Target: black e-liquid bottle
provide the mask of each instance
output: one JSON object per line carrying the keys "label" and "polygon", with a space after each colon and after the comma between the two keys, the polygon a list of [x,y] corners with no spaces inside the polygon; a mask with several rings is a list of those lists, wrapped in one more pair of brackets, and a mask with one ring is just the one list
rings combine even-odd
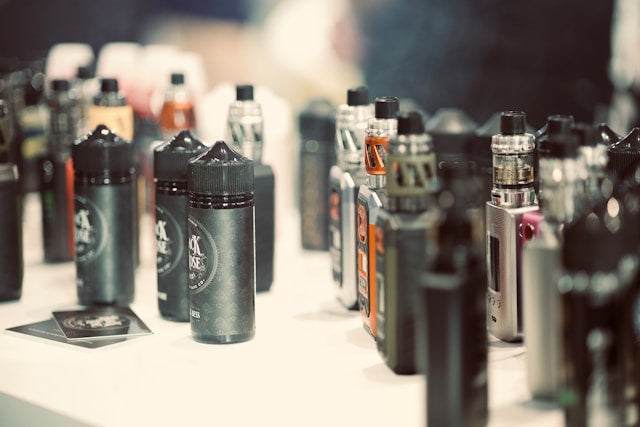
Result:
{"label": "black e-liquid bottle", "polygon": [[79,302],[84,305],[105,304],[127,305],[132,302],[134,295],[135,250],[134,221],[135,204],[134,199],[135,172],[132,145],[113,133],[105,125],[98,125],[93,132],[75,142],[72,149],[75,179],[74,210],[75,253],[77,276],[77,287]]}
{"label": "black e-liquid bottle", "polygon": [[178,132],[171,140],[154,149],[155,200],[156,220],[155,224],[156,242],[158,294],[158,305],[161,315],[168,320],[189,322],[188,256],[187,245],[187,208],[188,200],[187,183],[188,161],[204,151],[207,147],[187,130]]}
{"label": "black e-liquid bottle", "polygon": [[207,343],[231,343],[249,340],[255,333],[255,249],[254,226],[254,162],[232,150],[224,141],[218,141],[208,150],[188,163],[188,188],[189,192],[188,215],[189,284],[190,296],[190,318],[192,334],[196,341]]}
{"label": "black e-liquid bottle", "polygon": [[0,301],[18,300],[21,296],[23,271],[23,255],[22,242],[21,205],[18,183],[17,167],[11,163],[0,163],[0,231],[3,241],[0,247]]}

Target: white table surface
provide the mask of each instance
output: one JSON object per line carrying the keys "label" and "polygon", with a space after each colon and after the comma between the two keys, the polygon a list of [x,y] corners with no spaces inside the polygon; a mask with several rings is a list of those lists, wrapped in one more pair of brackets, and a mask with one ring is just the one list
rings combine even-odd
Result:
{"label": "white table surface", "polygon": [[[0,397],[0,425],[41,425],[36,408],[15,403],[22,401],[86,424],[110,426],[151,425],[201,426],[252,425],[319,426],[341,425],[386,426],[421,426],[425,424],[425,384],[423,376],[398,376],[386,367],[376,350],[374,342],[363,328],[359,313],[344,310],[335,299],[331,283],[330,260],[326,252],[303,251],[300,247],[297,214],[280,218],[277,237],[275,282],[268,293],[258,294],[256,300],[256,337],[248,342],[230,345],[206,345],[192,341],[188,323],[175,323],[161,319],[157,309],[155,262],[151,218],[144,217],[141,264],[136,273],[136,296],[132,308],[155,334],[96,350],[84,350],[4,333],[0,334]],[[24,233],[25,247],[25,271],[21,301],[0,304],[0,329],[48,319],[52,311],[72,307],[76,304],[74,263],[43,264],[42,253],[39,199],[31,194],[26,200]],[[531,400],[525,377],[526,349],[521,345],[505,344],[489,338],[489,398],[491,426],[536,425],[562,425],[562,413],[551,406]]]}

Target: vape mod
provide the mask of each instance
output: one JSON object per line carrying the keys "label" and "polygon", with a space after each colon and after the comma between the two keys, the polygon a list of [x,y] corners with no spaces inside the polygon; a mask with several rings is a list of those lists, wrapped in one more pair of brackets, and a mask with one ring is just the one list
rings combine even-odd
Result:
{"label": "vape mod", "polygon": [[[523,217],[523,229],[531,240],[524,248],[522,267],[523,330],[527,346],[527,372],[529,387],[534,398],[555,400],[559,382],[560,356],[560,298],[557,288],[557,283],[562,274],[561,255],[562,227],[574,219],[583,198],[583,178],[579,175],[582,169],[578,157],[578,144],[577,135],[571,132],[549,133],[545,145],[545,151],[539,159],[540,199],[540,212],[526,212]],[[529,218],[537,215],[539,219],[544,214],[544,221],[537,222]]]}
{"label": "vape mod", "polygon": [[103,78],[100,82],[100,92],[95,95],[93,104],[89,109],[89,128],[93,129],[101,123],[127,141],[132,141],[134,134],[134,119],[132,107],[127,104],[124,95],[118,89],[118,80],[113,78]]}
{"label": "vape mod", "polygon": [[358,193],[356,210],[357,218],[357,261],[358,285],[358,304],[364,323],[365,328],[375,339],[376,335],[376,310],[377,304],[376,281],[376,223],[380,210],[386,203],[386,194],[385,190],[386,178],[385,160],[388,140],[397,133],[397,122],[396,115],[399,105],[398,99],[394,97],[382,97],[375,100],[375,116],[369,119],[366,131],[364,157],[367,176],[367,184],[361,185]]}
{"label": "vape mod", "polygon": [[487,356],[486,313],[486,271],[481,249],[482,244],[476,237],[475,227],[482,228],[482,223],[473,218],[474,211],[470,198],[475,190],[467,161],[452,164],[444,163],[441,168],[440,178],[442,186],[438,199],[437,218],[428,233],[426,249],[426,270],[417,287],[416,292],[418,333],[416,338],[420,357],[419,365],[427,378],[427,393],[426,416],[428,425],[443,426],[486,426],[488,416]]}
{"label": "vape mod", "polygon": [[321,99],[314,99],[299,113],[299,126],[301,143],[300,150],[300,187],[300,207],[302,248],[316,250],[329,250],[329,206],[328,202],[329,196],[328,179],[331,166],[335,164],[335,152],[334,148],[335,130],[335,109],[329,101]]}
{"label": "vape mod", "polygon": [[253,202],[254,186],[253,162],[234,151],[223,141],[218,141],[210,149],[189,162],[188,177],[189,202],[188,207],[188,234],[190,309],[190,319],[192,334],[196,341],[207,343],[230,343],[244,341],[253,337],[255,332],[255,269],[254,208]]}
{"label": "vape mod", "polygon": [[43,227],[44,258],[46,262],[72,261],[74,254],[73,231],[73,166],[71,156],[71,147],[77,133],[76,126],[78,118],[78,105],[77,100],[71,91],[69,81],[56,79],[52,81],[52,89],[49,94],[47,102],[49,107],[50,117],[48,129],[48,152],[39,160],[40,180],[40,187]]}
{"label": "vape mod", "polygon": [[357,309],[358,298],[356,261],[356,204],[357,190],[366,180],[363,158],[363,150],[367,120],[374,115],[373,105],[369,103],[369,93],[367,87],[357,87],[347,90],[347,103],[339,106],[336,118],[336,131],[335,136],[337,164],[331,167],[329,175],[329,250],[331,258],[333,280],[338,299],[347,309]]}
{"label": "vape mod", "polygon": [[437,163],[430,136],[424,132],[422,117],[418,112],[398,113],[397,135],[390,137],[386,162],[386,177],[387,206],[380,209],[376,227],[376,279],[377,293],[376,316],[376,339],[377,347],[387,365],[397,374],[412,374],[416,372],[415,353],[414,303],[416,288],[424,268],[425,251],[427,231],[430,225],[429,216],[425,213],[437,188]]}
{"label": "vape mod", "polygon": [[22,205],[18,187],[17,167],[10,163],[0,163],[0,227],[3,238],[3,243],[0,247],[0,301],[18,300],[21,296],[23,271],[22,225],[21,210]]}
{"label": "vape mod", "polygon": [[206,146],[187,130],[182,130],[170,140],[154,150],[154,164],[156,189],[155,200],[156,216],[155,221],[158,298],[158,307],[162,316],[170,320],[185,322],[189,321],[188,253],[187,228],[187,206],[189,198],[187,188],[188,161],[205,150]]}
{"label": "vape mod", "polygon": [[535,174],[533,160],[535,146],[533,134],[525,133],[525,113],[516,111],[506,111],[501,114],[501,132],[493,136],[491,146],[493,154],[493,188],[491,192],[491,200],[486,205],[486,248],[488,279],[488,299],[487,322],[489,331],[496,337],[504,341],[516,341],[522,339],[521,280],[521,264],[523,237],[521,226],[523,214],[538,209],[534,188]]}
{"label": "vape mod", "polygon": [[170,77],[170,85],[165,91],[163,104],[161,108],[159,120],[159,125],[164,141],[172,138],[174,134],[181,130],[188,129],[193,129],[195,126],[195,118],[193,102],[191,95],[185,85],[184,74],[180,73],[172,73]]}
{"label": "vape mod", "polygon": [[257,292],[269,290],[273,281],[274,273],[275,194],[275,177],[272,167],[262,162],[263,131],[263,119],[261,105],[254,100],[252,85],[237,85],[236,90],[236,101],[230,105],[228,119],[228,133],[233,146],[244,156],[254,161],[254,182],[255,190],[253,198],[256,214],[255,221],[256,237],[255,241],[256,275],[256,288]]}
{"label": "vape mod", "polygon": [[127,305],[133,301],[134,294],[135,244],[134,230],[135,194],[135,173],[132,144],[123,140],[104,125],[99,125],[93,132],[74,142],[72,149],[75,179],[74,184],[74,222],[75,252],[78,298],[81,305],[106,304]]}
{"label": "vape mod", "polygon": [[608,150],[609,161],[608,162],[608,167],[618,179],[622,179],[628,174],[632,164],[636,162],[640,157],[640,127],[635,127],[624,137],[610,146]]}

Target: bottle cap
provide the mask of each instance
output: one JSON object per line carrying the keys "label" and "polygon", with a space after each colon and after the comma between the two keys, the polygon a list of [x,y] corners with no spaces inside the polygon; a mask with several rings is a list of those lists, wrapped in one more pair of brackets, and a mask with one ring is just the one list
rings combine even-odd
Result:
{"label": "bottle cap", "polygon": [[595,126],[595,130],[596,140],[598,144],[603,144],[609,146],[621,139],[621,136],[615,132],[604,123],[600,123]]}
{"label": "bottle cap", "polygon": [[207,146],[199,140],[188,130],[182,130],[175,135],[171,140],[161,145],[154,150],[154,168],[155,178],[159,180],[165,180],[186,181],[188,174],[188,164],[189,160],[206,150]]}
{"label": "bottle cap", "polygon": [[521,111],[503,111],[500,116],[500,133],[506,135],[521,135],[525,133],[525,113]]}
{"label": "bottle cap", "polygon": [[402,112],[397,115],[398,123],[397,133],[400,135],[421,134],[424,133],[424,125],[421,113],[414,111],[409,112]]}
{"label": "bottle cap", "polygon": [[233,150],[223,141],[217,141],[211,148],[189,161],[188,166],[188,188],[190,192],[215,196],[245,195],[254,192],[254,162]]}
{"label": "bottle cap", "polygon": [[72,148],[73,164],[76,172],[92,174],[101,174],[106,172],[125,173],[129,172],[134,166],[133,145],[109,130],[106,126],[101,124],[96,127],[93,132],[86,135],[75,141]]}
{"label": "bottle cap", "polygon": [[608,162],[608,168],[614,172],[615,172],[618,177],[622,177],[627,173],[627,169],[636,161],[640,158],[640,128],[635,127],[628,135],[611,145],[608,150],[609,161]]}
{"label": "bottle cap", "polygon": [[399,109],[399,101],[397,97],[381,97],[375,99],[375,118],[380,119],[390,119],[395,118],[397,113]]}
{"label": "bottle cap", "polygon": [[236,100],[239,101],[250,101],[254,99],[253,90],[253,85],[236,85]]}
{"label": "bottle cap", "polygon": [[68,91],[70,87],[69,81],[64,79],[56,79],[52,80],[51,85],[53,91]]}
{"label": "bottle cap", "polygon": [[183,73],[172,73],[170,77],[171,84],[174,85],[179,85],[184,84],[185,78]]}
{"label": "bottle cap", "polygon": [[549,141],[550,135],[560,135],[570,133],[574,123],[574,118],[570,115],[550,115],[547,119],[547,123],[537,131],[535,135],[538,148],[539,157],[545,157],[549,155]]}
{"label": "bottle cap", "polygon": [[118,84],[118,80],[114,78],[104,78],[102,79],[101,80],[100,87],[101,92],[118,92],[119,89]]}
{"label": "bottle cap", "polygon": [[352,106],[369,105],[369,91],[367,86],[358,86],[360,87],[349,88],[347,92],[347,105]]}

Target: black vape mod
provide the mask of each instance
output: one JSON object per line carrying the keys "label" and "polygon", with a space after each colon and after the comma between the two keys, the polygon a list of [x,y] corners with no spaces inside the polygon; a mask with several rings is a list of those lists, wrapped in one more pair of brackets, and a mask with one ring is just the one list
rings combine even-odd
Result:
{"label": "black vape mod", "polygon": [[397,374],[412,374],[416,372],[414,344],[415,334],[414,321],[415,315],[414,308],[415,290],[424,269],[427,230],[431,223],[426,211],[437,188],[437,163],[430,136],[424,132],[422,117],[418,112],[398,114],[397,134],[389,138],[386,162],[386,176],[387,206],[381,209],[376,223],[376,284],[377,288],[376,337],[377,347],[387,365]]}
{"label": "black vape mod", "polygon": [[357,308],[358,298],[356,260],[356,201],[358,188],[366,181],[363,157],[363,150],[367,120],[374,115],[373,104],[369,103],[368,87],[361,87],[347,89],[347,103],[339,106],[336,118],[336,132],[335,136],[337,164],[331,167],[329,177],[329,251],[331,256],[333,280],[338,299],[348,310]]}
{"label": "black vape mod", "polygon": [[480,242],[475,227],[483,228],[472,200],[477,189],[467,161],[441,164],[440,180],[442,188],[438,195],[437,218],[428,232],[426,251],[426,270],[416,290],[417,313],[419,366],[427,378],[427,424],[438,426],[483,426],[487,424],[488,412],[486,312],[486,270]]}
{"label": "black vape mod", "polygon": [[313,250],[329,250],[329,204],[329,191],[328,180],[330,169],[335,163],[335,152],[334,148],[336,111],[329,101],[321,99],[314,99],[299,113],[300,151],[300,175],[299,182],[302,248]]}
{"label": "black vape mod", "polygon": [[236,150],[244,156],[254,161],[254,183],[255,191],[253,200],[256,214],[255,218],[256,242],[255,252],[256,258],[256,291],[266,291],[270,289],[274,276],[275,212],[275,178],[272,166],[262,163],[263,131],[263,118],[261,105],[254,100],[252,85],[237,85],[236,90],[236,101],[230,104],[228,119],[228,132],[231,143]]}
{"label": "black vape mod", "polygon": [[135,196],[135,172],[132,145],[122,139],[102,124],[90,134],[74,142],[72,149],[74,169],[74,221],[75,255],[77,275],[77,287],[79,302],[84,305],[103,304],[127,305],[133,301],[134,295],[135,243],[134,228]]}
{"label": "black vape mod", "polygon": [[521,263],[523,244],[522,218],[524,214],[538,209],[534,185],[535,180],[534,157],[535,144],[533,135],[525,132],[525,113],[517,111],[506,111],[501,114],[501,132],[493,136],[491,146],[493,154],[493,188],[491,192],[491,200],[486,203],[486,248],[488,279],[488,299],[487,322],[489,331],[496,337],[504,341],[516,341],[522,339],[521,280]]}
{"label": "black vape mod", "polygon": [[254,208],[253,200],[254,188],[253,161],[242,156],[228,147],[224,141],[218,141],[210,149],[189,162],[188,177],[189,200],[188,205],[188,236],[190,308],[190,319],[192,334],[196,341],[207,343],[233,343],[251,339],[255,332],[255,263]]}
{"label": "black vape mod", "polygon": [[365,142],[364,158],[367,175],[367,183],[360,186],[357,199],[356,211],[357,217],[357,236],[355,236],[357,245],[358,304],[364,323],[365,328],[375,339],[376,335],[376,314],[377,300],[376,277],[376,225],[378,216],[381,209],[386,203],[386,173],[385,162],[388,140],[397,133],[397,120],[396,116],[399,106],[398,97],[382,97],[375,100],[375,116],[369,119],[366,131]]}
{"label": "black vape mod", "polygon": [[155,222],[158,292],[158,305],[161,315],[166,319],[184,322],[189,322],[189,289],[188,272],[187,207],[189,198],[187,188],[188,161],[205,150],[206,146],[187,130],[178,132],[171,140],[154,149],[154,163],[156,191],[155,196],[155,207],[156,213]]}
{"label": "black vape mod", "polygon": [[23,273],[23,254],[21,209],[22,205],[18,187],[17,167],[10,163],[0,163],[0,227],[3,238],[3,243],[0,247],[0,301],[18,300],[21,296]]}
{"label": "black vape mod", "polygon": [[47,100],[50,116],[48,130],[48,153],[39,160],[40,180],[40,191],[42,211],[44,255],[45,261],[49,262],[72,261],[74,254],[73,229],[73,166],[71,156],[71,147],[77,136],[78,106],[77,100],[71,91],[69,81],[56,79],[52,81],[52,87]]}

